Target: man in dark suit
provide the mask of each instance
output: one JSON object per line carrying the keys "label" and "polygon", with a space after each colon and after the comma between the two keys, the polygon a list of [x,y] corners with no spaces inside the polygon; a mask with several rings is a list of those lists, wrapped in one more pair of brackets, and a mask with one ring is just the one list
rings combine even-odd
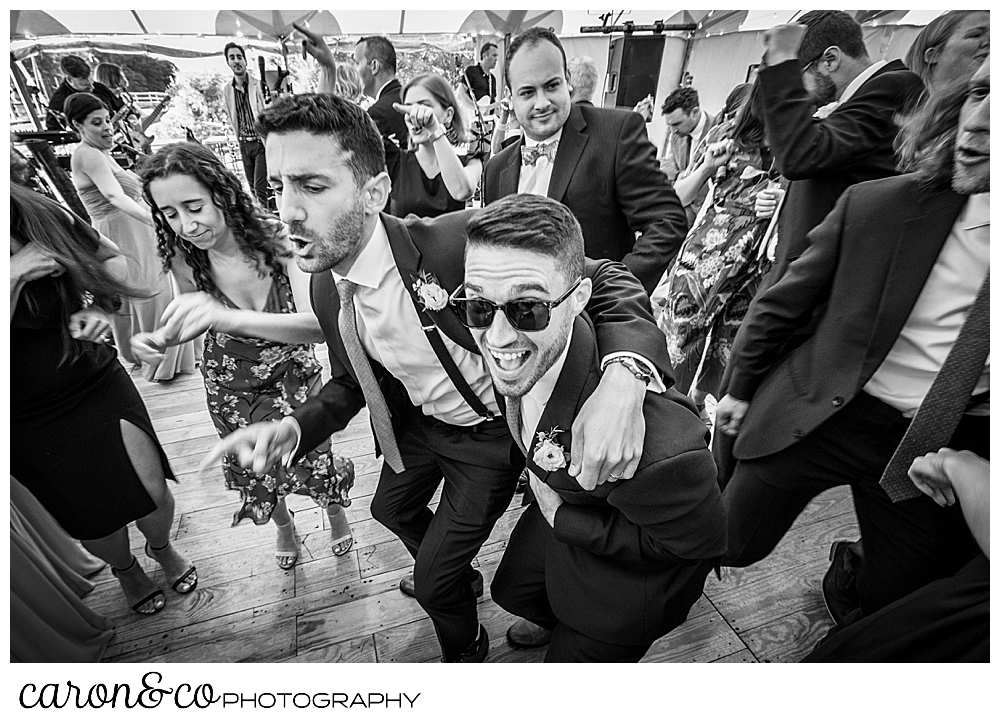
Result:
{"label": "man in dark suit", "polygon": [[383,36],[362,37],[356,45],[354,52],[355,65],[362,79],[365,94],[376,100],[368,109],[368,113],[374,121],[384,141],[386,162],[390,177],[394,177],[401,147],[407,142],[408,132],[403,115],[393,108],[393,103],[401,103],[401,85],[396,77],[397,61],[395,49],[391,42]]}
{"label": "man in dark suit", "polygon": [[654,148],[647,138],[643,118],[629,111],[592,108],[571,103],[565,52],[558,38],[549,29],[533,28],[512,40],[505,58],[505,79],[511,90],[515,114],[524,131],[523,137],[490,159],[485,168],[484,197],[486,204],[516,192],[546,195],[569,206],[583,228],[587,257],[622,261],[650,293],[676,255],[688,229],[687,219],[674,191],[657,168]]}
{"label": "man in dark suit", "polygon": [[[771,551],[807,503],[818,493],[835,485],[850,484],[864,542],[865,560],[855,580],[861,613],[868,615],[931,581],[953,574],[979,550],[956,507],[939,508],[930,498],[897,493],[894,478],[916,455],[945,446],[989,457],[988,271],[989,267],[989,66],[986,62],[968,85],[922,110],[924,123],[913,126],[927,152],[916,173],[850,186],[825,221],[810,233],[805,250],[773,285],[755,298],[743,323],[731,360],[732,378],[717,410],[717,430],[736,437],[734,453],[738,461],[724,494],[729,520],[729,549],[723,563],[741,567],[759,561]],[[789,352],[786,344],[797,333],[806,340]],[[947,424],[927,414],[952,414]]]}
{"label": "man in dark suit", "polygon": [[[378,131],[359,107],[335,96],[307,94],[280,99],[258,118],[282,220],[287,224],[299,267],[312,274],[312,303],[330,348],[331,378],[321,392],[279,423],[254,425],[228,436],[214,454],[232,453],[260,472],[303,453],[345,426],[367,405],[376,439],[376,451],[385,461],[371,506],[372,516],[395,533],[415,559],[414,575],[401,581],[402,592],[415,596],[434,623],[446,662],[482,662],[489,648],[484,628],[478,623],[475,603],[484,581],[470,564],[511,500],[523,463],[496,405],[488,372],[471,336],[448,304],[448,296],[462,281],[467,211],[431,219],[397,219],[382,213],[390,188]],[[643,290],[619,263],[588,262],[587,273],[596,286],[591,306],[608,372],[575,428],[584,437],[577,477],[591,486],[613,474],[630,477],[642,453],[643,424],[640,412],[646,386],[615,358],[628,355],[630,367],[655,365],[669,384],[669,366],[662,334],[658,334]],[[427,508],[443,477],[444,485],[437,511]]]}
{"label": "man in dark suit", "polygon": [[764,65],[758,75],[766,133],[779,170],[790,182],[778,223],[780,232],[771,279],[778,279],[790,263],[804,251],[807,233],[823,220],[849,185],[896,174],[896,160],[893,145],[898,129],[895,119],[920,95],[923,86],[918,76],[907,70],[899,60],[874,63],[868,55],[859,23],[843,11],[810,11],[799,18],[796,24],[776,26],[765,35]]}
{"label": "man in dark suit", "polygon": [[[589,491],[566,473],[565,451],[570,445],[573,420],[602,379],[594,330],[583,311],[591,293],[591,281],[584,276],[584,243],[579,224],[566,206],[545,197],[526,194],[503,198],[469,220],[464,289],[456,303],[490,368],[498,399],[527,462],[535,499],[517,523],[491,587],[492,598],[503,608],[552,633],[545,662],[638,662],[654,641],[683,622],[701,590],[714,561],[725,549],[725,519],[706,433],[690,400],[674,390],[646,395],[642,413],[646,421],[643,460],[631,480],[611,478]],[[517,646],[523,621],[512,626],[507,639]],[[518,308],[535,300],[539,309],[526,314]]]}

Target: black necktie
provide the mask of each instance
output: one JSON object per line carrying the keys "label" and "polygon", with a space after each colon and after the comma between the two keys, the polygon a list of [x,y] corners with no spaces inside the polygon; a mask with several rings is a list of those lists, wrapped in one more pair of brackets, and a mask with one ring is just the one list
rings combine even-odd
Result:
{"label": "black necktie", "polygon": [[989,272],[986,277],[954,344],[885,470],[879,483],[893,502],[916,498],[921,494],[908,477],[908,469],[916,457],[938,450],[949,442],[967,406],[970,397],[981,374],[989,352]]}

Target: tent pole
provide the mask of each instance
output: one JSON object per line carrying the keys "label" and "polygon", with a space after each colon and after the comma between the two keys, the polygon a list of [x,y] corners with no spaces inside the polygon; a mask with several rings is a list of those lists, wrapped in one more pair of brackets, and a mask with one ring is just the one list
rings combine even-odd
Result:
{"label": "tent pole", "polygon": [[399,34],[402,35],[404,26],[405,14],[405,9],[400,11],[400,17]]}

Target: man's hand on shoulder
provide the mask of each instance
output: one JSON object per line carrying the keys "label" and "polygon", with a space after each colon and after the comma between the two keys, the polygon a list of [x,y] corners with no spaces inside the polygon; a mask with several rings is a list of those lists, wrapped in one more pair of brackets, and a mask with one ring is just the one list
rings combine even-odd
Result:
{"label": "man's hand on shoulder", "polygon": [[571,461],[568,472],[584,490],[590,490],[609,479],[630,479],[634,474],[640,461],[644,444],[645,424],[642,408],[647,386],[620,364],[609,364],[598,387],[581,408],[573,424],[572,435]]}

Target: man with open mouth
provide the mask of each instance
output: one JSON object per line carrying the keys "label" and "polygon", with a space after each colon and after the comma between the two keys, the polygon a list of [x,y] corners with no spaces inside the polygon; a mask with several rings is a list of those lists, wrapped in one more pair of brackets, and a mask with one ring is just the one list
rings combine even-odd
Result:
{"label": "man with open mouth", "polygon": [[[266,139],[267,166],[282,220],[288,225],[298,265],[312,276],[312,301],[331,352],[332,377],[321,392],[279,423],[252,426],[231,434],[216,447],[206,464],[227,451],[258,472],[297,457],[345,426],[367,405],[383,466],[371,506],[372,516],[395,533],[415,559],[414,574],[401,580],[401,591],[415,596],[434,623],[445,662],[481,662],[489,651],[486,630],[478,621],[475,598],[482,594],[483,578],[470,564],[511,501],[524,461],[497,406],[486,362],[447,299],[462,281],[467,211],[429,219],[399,219],[382,213],[391,190],[382,141],[375,126],[362,109],[333,95],[306,94],[277,100],[259,116],[258,127]],[[590,489],[610,476],[631,477],[642,454],[644,423],[640,412],[648,385],[660,392],[672,381],[663,335],[657,332],[644,290],[620,263],[587,262],[585,275],[594,288],[591,307],[606,370],[601,385],[577,420],[572,474]],[[526,363],[532,354],[505,354],[500,363],[511,367]],[[427,507],[443,477],[444,485],[436,512]]]}
{"label": "man with open mouth", "polygon": [[452,300],[482,351],[516,443],[525,451],[535,500],[517,522],[491,587],[492,598],[503,608],[522,617],[506,634],[516,648],[547,642],[546,662],[638,662],[656,640],[683,622],[700,593],[713,563],[725,550],[725,517],[706,431],[692,402],[673,388],[661,394],[647,394],[641,413],[646,422],[643,459],[632,479],[610,478],[588,490],[567,472],[564,453],[573,443],[573,421],[602,380],[595,331],[584,311],[593,286],[584,273],[584,242],[580,225],[566,206],[542,196],[526,194],[507,197],[479,212],[469,221],[464,286]]}

